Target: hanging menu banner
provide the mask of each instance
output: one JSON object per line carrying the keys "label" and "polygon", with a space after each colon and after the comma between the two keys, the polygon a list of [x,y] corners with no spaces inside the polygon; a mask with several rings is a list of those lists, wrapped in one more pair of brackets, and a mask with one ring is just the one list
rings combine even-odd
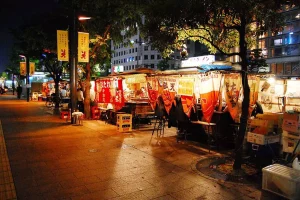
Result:
{"label": "hanging menu banner", "polygon": [[181,77],[180,79],[179,77],[178,84],[178,95],[193,96],[194,92],[194,82],[195,82],[194,78],[188,77]]}
{"label": "hanging menu banner", "polygon": [[118,80],[114,80],[115,84],[115,89],[116,87],[114,100],[115,110],[120,110],[125,104],[124,98],[123,91],[122,79],[116,79]]}
{"label": "hanging menu banner", "polygon": [[105,80],[100,80],[96,83],[97,85],[97,91],[99,91],[99,102],[102,103],[112,103],[111,99],[111,95],[110,91],[111,83],[110,79],[103,79]]}
{"label": "hanging menu banner", "polygon": [[173,102],[176,94],[177,82],[177,78],[173,77],[169,77],[165,76],[167,77],[158,77],[159,86],[160,84],[162,87],[162,94],[161,94],[163,99],[165,108],[168,114],[169,114]]}
{"label": "hanging menu banner", "polygon": [[200,80],[200,90],[201,106],[203,114],[203,118],[204,118],[206,122],[210,122],[214,113],[214,111],[219,99],[219,95],[222,84],[222,74],[217,72],[212,72],[207,75],[201,75],[199,76]]}
{"label": "hanging menu banner", "polygon": [[248,75],[248,82],[250,90],[250,95],[249,93],[250,99],[248,112],[250,118],[251,114],[255,107],[255,105],[258,99],[259,88],[260,78],[255,75]]}
{"label": "hanging menu banner", "polygon": [[239,74],[225,74],[225,87],[226,93],[225,98],[226,96],[226,102],[228,109],[229,112],[232,118],[235,122],[239,122],[239,120],[241,112],[241,105],[239,101],[241,86],[241,75]]}
{"label": "hanging menu banner", "polygon": [[158,82],[156,77],[146,77],[147,83],[147,88],[148,92],[149,102],[153,110],[155,110],[156,100],[157,102],[158,96]]}

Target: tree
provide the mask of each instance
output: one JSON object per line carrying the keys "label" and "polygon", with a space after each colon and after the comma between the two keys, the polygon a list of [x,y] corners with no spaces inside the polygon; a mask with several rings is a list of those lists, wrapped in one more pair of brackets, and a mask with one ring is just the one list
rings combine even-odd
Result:
{"label": "tree", "polygon": [[36,68],[39,69],[43,65],[45,65],[46,69],[49,73],[49,76],[52,77],[55,83],[55,113],[58,113],[59,107],[59,82],[61,79],[62,69],[63,67],[67,68],[67,65],[61,63],[57,61],[56,51],[56,30],[66,30],[68,27],[68,19],[64,16],[58,15],[54,13],[46,14],[31,17],[31,21],[11,31],[15,39],[11,62],[16,66],[15,61],[19,61],[15,58],[20,54],[26,55],[28,60],[36,63]]}
{"label": "tree", "polygon": [[[242,111],[238,136],[236,144],[235,159],[233,168],[237,170],[241,169],[242,159],[242,147],[247,125],[249,101],[249,95],[250,91],[247,79],[247,70],[248,66],[247,51],[255,41],[257,35],[270,30],[275,33],[281,30],[283,25],[283,18],[280,14],[280,7],[284,4],[295,4],[299,5],[299,1],[274,1],[268,0],[264,1],[256,0],[234,0],[230,1],[220,0],[214,1],[210,0],[200,1],[183,1],[161,0],[148,0],[143,7],[143,12],[146,17],[146,22],[143,30],[147,36],[150,36],[154,46],[162,52],[168,54],[172,48],[181,46],[185,39],[190,39],[205,44],[212,53],[220,53],[228,56],[228,57],[236,55],[240,57],[242,69],[241,71],[244,95],[244,99],[242,105]],[[239,47],[237,51],[233,51],[233,47]]]}
{"label": "tree", "polygon": [[44,53],[42,57],[41,61],[47,70],[48,72],[52,72],[48,75],[54,80],[55,86],[55,108],[54,110],[55,114],[58,114],[59,108],[59,84],[61,80],[61,76],[63,69],[63,63],[57,60],[57,54],[55,53]]}
{"label": "tree", "polygon": [[137,28],[136,24],[141,24],[141,16],[138,11],[136,1],[132,0],[126,1],[118,0],[114,1],[106,0],[88,0],[84,1],[62,0],[60,2],[61,7],[66,8],[70,7],[74,9],[79,13],[83,13],[93,18],[79,24],[79,30],[89,32],[91,37],[90,44],[90,62],[86,64],[81,64],[84,74],[79,84],[81,84],[84,89],[84,110],[86,118],[90,118],[90,87],[91,75],[96,64],[99,64],[101,70],[111,66],[110,62],[111,54],[110,46],[109,44],[112,37],[116,43],[123,41],[124,37],[128,38],[136,32]]}
{"label": "tree", "polygon": [[158,62],[160,63],[157,64],[157,68],[162,71],[165,70],[169,69],[170,67],[170,65],[168,63],[168,59],[164,59]]}

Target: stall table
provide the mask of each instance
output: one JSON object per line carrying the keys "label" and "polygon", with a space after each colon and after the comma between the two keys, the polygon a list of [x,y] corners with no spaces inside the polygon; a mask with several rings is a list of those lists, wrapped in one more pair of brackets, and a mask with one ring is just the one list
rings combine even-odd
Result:
{"label": "stall table", "polygon": [[210,123],[203,121],[199,121],[200,120],[196,121],[191,121],[192,124],[195,124],[202,125],[208,137],[208,142],[207,140],[209,147],[209,153],[212,145],[212,140],[215,140],[217,144],[218,143],[216,133],[216,125],[218,124],[214,123]]}

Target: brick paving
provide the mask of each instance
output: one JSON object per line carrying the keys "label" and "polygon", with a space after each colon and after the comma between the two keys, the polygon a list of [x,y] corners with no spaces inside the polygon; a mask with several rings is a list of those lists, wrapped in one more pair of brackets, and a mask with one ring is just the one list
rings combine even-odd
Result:
{"label": "brick paving", "polygon": [[[81,199],[177,199],[219,199],[266,199],[281,199],[281,198],[262,191],[254,186],[215,181],[200,175],[193,170],[192,164],[199,159],[219,154],[213,151],[209,154],[206,148],[194,142],[184,141],[176,142],[176,129],[167,127],[163,137],[152,136],[152,127],[141,128],[130,133],[120,133],[116,131],[116,126],[107,124],[99,120],[84,120],[83,126],[74,126],[57,116],[49,114],[49,110],[45,107],[44,102],[27,102],[23,99],[17,100],[15,96],[7,95],[0,96],[1,111],[0,116],[4,137],[0,133],[1,157],[1,162],[6,159],[6,169],[0,168],[0,176],[10,177],[7,182],[0,178],[0,199],[70,199],[74,200]],[[4,189],[8,184],[11,189]]]}

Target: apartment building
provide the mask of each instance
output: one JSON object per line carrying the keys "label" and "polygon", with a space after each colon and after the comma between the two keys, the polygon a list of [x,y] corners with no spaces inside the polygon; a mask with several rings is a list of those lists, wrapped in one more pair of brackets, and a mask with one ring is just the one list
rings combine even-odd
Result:
{"label": "apartment building", "polygon": [[282,13],[285,17],[286,24],[283,31],[276,34],[272,34],[271,32],[267,33],[259,38],[259,48],[263,49],[262,53],[270,66],[270,72],[275,74],[281,77],[292,77],[299,76],[300,72],[300,9],[293,7],[284,7]]}
{"label": "apartment building", "polygon": [[[150,41],[142,39],[138,34],[129,39],[125,39],[122,43],[114,43],[114,41],[111,42],[111,46],[112,54],[111,64],[112,72],[117,71],[115,70],[126,71],[133,70],[137,68],[147,68],[157,70],[157,64],[163,59],[160,53],[151,45]],[[175,51],[170,57],[169,62],[170,68],[175,69],[180,67],[181,61],[180,51]],[[196,55],[195,47],[195,43],[191,41],[187,41],[186,48],[189,57],[192,57]]]}

